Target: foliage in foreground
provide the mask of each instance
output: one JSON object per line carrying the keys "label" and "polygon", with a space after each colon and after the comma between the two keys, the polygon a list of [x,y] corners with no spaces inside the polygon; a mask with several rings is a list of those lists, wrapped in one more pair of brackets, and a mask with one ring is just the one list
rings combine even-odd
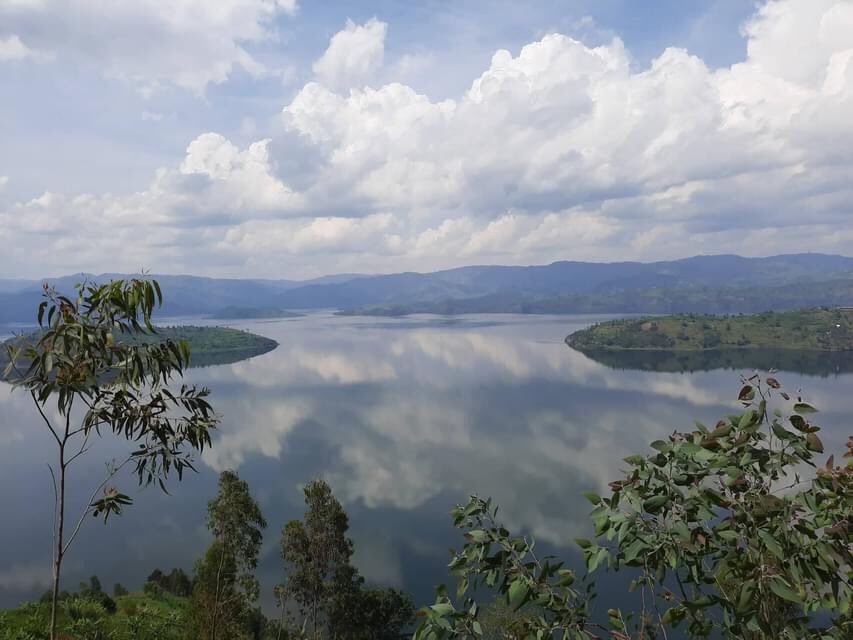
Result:
{"label": "foliage in foreground", "polygon": [[282,529],[281,554],[287,569],[287,580],[276,589],[282,611],[288,602],[295,603],[302,617],[301,634],[308,632],[315,638],[344,638],[352,640],[388,640],[400,637],[401,631],[411,624],[414,607],[408,595],[393,589],[364,587],[364,580],[351,562],[353,544],[346,534],[349,526],[347,514],[327,483],[321,480],[309,482],[304,489],[306,512],[303,520],[292,520]]}
{"label": "foliage in foreground", "polygon": [[[78,285],[75,299],[61,295],[46,285],[37,316],[40,330],[35,341],[6,344],[10,361],[3,373],[16,387],[29,393],[36,409],[56,444],[54,463],[49,466],[54,488],[53,587],[51,602],[50,638],[57,638],[58,599],[63,562],[87,515],[118,515],[133,499],[108,485],[126,465],[133,469],[140,485],[159,484],[165,491],[165,482],[173,473],[180,479],[186,469],[193,469],[192,455],[210,444],[210,433],[219,422],[207,400],[208,389],[185,385],[170,391],[169,386],[189,365],[190,353],[186,343],[155,340],[152,314],[163,298],[156,280],[117,280],[104,285]],[[108,432],[133,446],[125,459],[109,461],[105,479],[92,493],[75,523],[66,523],[69,474],[72,464],[89,451],[92,440]],[[119,337],[148,334],[152,341],[142,344],[127,343]]]}
{"label": "foliage in foreground", "polygon": [[[58,623],[59,637],[77,640],[183,640],[184,621],[187,604],[186,599],[164,594],[153,596],[141,594],[128,594],[115,599],[116,613],[110,613],[99,603],[82,596],[71,596],[61,601]],[[44,640],[48,638],[46,630],[50,615],[50,604],[27,604],[13,611],[0,612],[0,640]]]}
{"label": "foliage in foreground", "polygon": [[507,638],[666,638],[666,628],[682,626],[693,639],[720,636],[745,640],[850,638],[853,634],[851,575],[853,439],[848,443],[847,464],[836,465],[833,455],[817,468],[815,457],[824,449],[810,418],[816,408],[783,392],[774,377],[763,381],[755,376],[745,381],[738,397],[745,411],[721,421],[712,430],[698,423],[695,430],[652,443],[653,455],[628,457],[625,477],[610,484],[610,496],[587,495],[595,507],[592,516],[599,542],[579,540],[590,575],[603,566],[633,573],[632,588],[641,590],[645,607],[634,616],[612,608],[604,625],[593,616],[594,582],[579,579],[554,558],[537,558],[532,539],[512,536],[498,521],[491,501],[476,497],[453,511],[454,524],[465,532],[466,543],[448,565],[460,581],[456,601],[441,587],[435,604],[420,611],[423,618],[414,640],[479,637],[485,634],[480,605],[472,594],[494,588],[512,610],[524,610],[524,615],[509,617],[502,635]]}
{"label": "foliage in foreground", "polygon": [[193,584],[191,614],[188,621],[189,636],[211,640],[229,640],[251,636],[253,605],[259,595],[259,584],[253,573],[262,541],[262,531],[267,525],[258,505],[250,494],[248,484],[232,471],[225,471],[220,476],[218,494],[208,505],[208,528],[213,535],[214,541],[196,566]]}

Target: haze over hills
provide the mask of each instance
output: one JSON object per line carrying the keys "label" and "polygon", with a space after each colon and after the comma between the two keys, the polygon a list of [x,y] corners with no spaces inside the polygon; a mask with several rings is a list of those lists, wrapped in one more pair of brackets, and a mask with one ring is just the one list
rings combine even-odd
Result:
{"label": "haze over hills", "polygon": [[[486,312],[534,313],[636,312],[645,313],[688,312],[749,312],[823,305],[836,306],[853,305],[853,257],[809,253],[756,258],[729,255],[701,256],[672,261],[601,263],[563,261],[541,266],[472,266],[428,273],[411,272],[381,275],[339,274],[306,281],[214,278],[179,275],[155,275],[165,290],[164,315],[214,314],[225,308],[336,309],[347,313],[373,315],[398,315],[408,313],[463,313]],[[0,280],[0,322],[28,322],[41,296],[41,280]],[[123,274],[77,275],[49,279],[60,291],[69,292],[83,277],[102,282]]]}

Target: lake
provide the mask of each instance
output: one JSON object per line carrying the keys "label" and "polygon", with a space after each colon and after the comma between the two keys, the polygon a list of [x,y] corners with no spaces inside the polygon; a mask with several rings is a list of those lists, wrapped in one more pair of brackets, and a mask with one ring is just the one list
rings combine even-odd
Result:
{"label": "lake", "polygon": [[[136,590],[155,567],[190,569],[209,541],[205,526],[206,502],[215,492],[218,471],[235,468],[249,483],[269,523],[259,571],[265,607],[272,612],[271,588],[283,576],[277,541],[285,521],[303,515],[301,484],[324,476],[349,513],[358,566],[368,581],[409,590],[419,605],[433,601],[433,585],[446,580],[448,548],[461,546],[461,536],[452,527],[447,511],[470,493],[493,496],[509,529],[531,533],[546,552],[555,552],[577,567],[580,557],[571,540],[591,533],[583,491],[605,492],[608,481],[619,478],[623,456],[646,452],[648,442],[691,427],[695,418],[710,423],[736,410],[740,371],[724,369],[687,373],[632,370],[605,366],[565,346],[565,335],[606,317],[477,315],[457,318],[417,317],[394,319],[338,317],[328,313],[315,313],[291,320],[226,323],[278,340],[280,346],[268,354],[233,364],[191,369],[188,379],[212,388],[212,403],[223,418],[221,429],[199,463],[199,472],[171,485],[171,496],[152,489],[137,491],[130,477],[118,485],[136,498],[136,504],[106,526],[91,518],[66,560],[64,586],[74,589],[79,581],[97,573],[106,589],[118,582]],[[50,519],[53,497],[47,465],[55,455],[49,433],[38,421],[28,396],[0,383],[0,608],[40,596],[50,579]],[[798,389],[822,411],[817,416],[827,453],[840,452],[851,430],[853,374],[814,375],[785,371],[776,375],[791,393]],[[103,476],[105,460],[126,450],[107,438],[72,469],[73,504],[81,505]],[[602,608],[622,603],[621,594],[601,597]]]}

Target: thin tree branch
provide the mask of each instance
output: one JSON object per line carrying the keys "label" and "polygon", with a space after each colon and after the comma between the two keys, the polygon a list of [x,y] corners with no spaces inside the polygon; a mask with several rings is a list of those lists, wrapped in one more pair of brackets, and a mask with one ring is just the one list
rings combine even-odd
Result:
{"label": "thin tree branch", "polygon": [[57,545],[57,537],[58,533],[57,528],[58,524],[59,496],[56,477],[52,464],[47,464],[51,476],[54,495],[54,516],[52,530],[52,540],[51,555],[53,554],[53,550]]}
{"label": "thin tree branch", "polygon": [[30,391],[30,394],[37,409],[43,420],[47,426],[57,443],[61,445],[61,440],[57,432],[52,425],[49,419],[44,412],[41,405],[38,400],[36,396],[34,391]]}
{"label": "thin tree branch", "polygon": [[76,537],[86,517],[92,509],[92,503],[97,495],[105,486],[124,466],[130,462],[132,458],[128,457],[119,465],[112,470],[108,475],[93,491],[89,499],[86,507],[79,519],[72,533],[68,538],[63,550],[63,555],[68,549]]}

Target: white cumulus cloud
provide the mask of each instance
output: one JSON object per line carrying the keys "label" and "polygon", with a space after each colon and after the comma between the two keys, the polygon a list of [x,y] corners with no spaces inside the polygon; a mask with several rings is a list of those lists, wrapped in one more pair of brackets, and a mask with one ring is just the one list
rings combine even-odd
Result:
{"label": "white cumulus cloud", "polygon": [[384,58],[384,46],[387,29],[387,24],[373,18],[362,25],[357,25],[349,19],[344,30],[340,31],[333,36],[326,51],[313,65],[313,70],[318,79],[327,86],[338,89],[347,89],[367,81],[381,68]]}
{"label": "white cumulus cloud", "polygon": [[[0,211],[5,236],[16,240],[0,260],[3,272],[48,268],[102,270],[145,264],[172,271],[199,268],[230,274],[309,276],[324,272],[424,270],[480,261],[526,263],[565,259],[657,259],[701,252],[773,253],[794,250],[853,253],[853,4],[842,0],[778,0],[761,5],[743,28],[747,43],[746,59],[729,67],[713,68],[687,50],[667,47],[645,68],[637,68],[621,39],[594,47],[562,34],[549,34],[515,52],[500,50],[464,93],[438,102],[399,82],[367,87],[362,81],[381,66],[386,26],[376,19],[338,32],[315,67],[316,75],[282,109],[279,126],[269,138],[242,146],[213,131],[191,141],[184,158],[158,172],[147,189],[131,194],[44,195]],[[99,253],[73,238],[87,235],[107,247],[134,240],[128,251]],[[247,33],[262,37],[261,13],[249,11]]]}
{"label": "white cumulus cloud", "polygon": [[[134,2],[51,0],[16,2],[0,2],[0,26],[29,34],[30,47],[50,53],[67,62],[78,61],[99,66],[106,75],[124,80],[146,94],[170,85],[201,94],[211,84],[223,83],[237,68],[256,75],[265,72],[264,65],[252,56],[245,46],[273,38],[272,22],[278,14],[294,14],[297,10],[296,0],[176,0],[169,2],[158,0],[138,0]],[[28,50],[15,35],[12,40],[0,41],[0,61],[6,51],[24,58]]]}
{"label": "white cumulus cloud", "polygon": [[16,34],[11,34],[6,36],[0,36],[0,62],[18,61],[34,57],[39,57],[39,54],[26,46]]}

